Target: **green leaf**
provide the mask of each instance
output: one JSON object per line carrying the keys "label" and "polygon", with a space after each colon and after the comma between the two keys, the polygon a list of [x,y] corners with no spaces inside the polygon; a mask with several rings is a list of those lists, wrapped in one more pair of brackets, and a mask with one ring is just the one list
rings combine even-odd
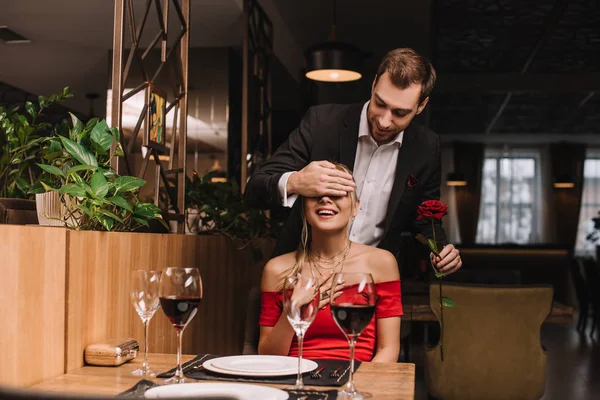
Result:
{"label": "green leaf", "polygon": [[106,151],[109,150],[114,140],[114,139],[109,129],[105,120],[102,120],[93,127],[91,133],[91,139],[98,144],[102,148]]}
{"label": "green leaf", "polygon": [[111,131],[114,137],[118,144],[119,142],[120,144],[120,136],[119,129],[117,128],[111,128]]}
{"label": "green leaf", "polygon": [[145,219],[137,217],[133,217],[132,219],[142,225],[149,227],[149,223]]}
{"label": "green leaf", "polygon": [[135,208],[135,213],[136,215],[145,217],[150,218],[154,218],[161,217],[160,210],[156,205],[149,203],[139,203]]}
{"label": "green leaf", "polygon": [[17,177],[15,179],[16,184],[19,189],[25,193],[29,190],[30,186],[28,182],[21,178]]}
{"label": "green leaf", "polygon": [[428,239],[428,245],[431,251],[437,256],[439,256],[438,249],[437,251],[437,246],[436,242],[432,239]]}
{"label": "green leaf", "polygon": [[87,195],[86,191],[82,188],[74,184],[69,184],[62,186],[58,192],[62,195],[66,194],[70,196],[77,197],[87,197]]}
{"label": "green leaf", "polygon": [[122,176],[115,179],[114,184],[115,188],[117,192],[129,192],[139,188],[143,186],[147,182],[144,180],[139,178],[128,176]]}
{"label": "green leaf", "polygon": [[36,106],[32,103],[28,101],[25,103],[25,107],[30,116],[34,118],[37,116],[37,111]]}
{"label": "green leaf", "polygon": [[133,209],[131,205],[121,196],[117,195],[106,199],[108,201],[128,211],[133,212]]}
{"label": "green leaf", "polygon": [[456,303],[450,298],[446,296],[442,296],[441,298],[441,302],[442,306],[450,308],[454,308],[456,307]]}
{"label": "green leaf", "polygon": [[77,165],[72,167],[67,171],[66,175],[69,176],[77,172],[82,171],[89,170],[93,170],[97,168],[96,166],[86,165]]}
{"label": "green leaf", "polygon": [[445,275],[444,273],[440,272],[436,272],[435,275],[435,277],[439,279],[444,277]]}
{"label": "green leaf", "polygon": [[85,128],[87,130],[91,129],[98,123],[99,119],[97,118],[91,118],[91,119],[87,121]]}
{"label": "green leaf", "polygon": [[62,151],[62,147],[59,141],[57,140],[51,140],[49,148],[49,152],[53,153],[55,152]]}
{"label": "green leaf", "polygon": [[39,182],[36,182],[32,185],[31,186],[28,192],[28,194],[38,194],[45,193],[46,191],[42,185],[42,183],[38,181]]}
{"label": "green leaf", "polygon": [[52,165],[40,164],[36,164],[45,171],[53,175],[58,176],[64,178],[66,177],[63,171],[59,168]]}
{"label": "green leaf", "polygon": [[71,119],[73,127],[70,133],[71,140],[75,140],[77,136],[78,135],[83,131],[84,127],[83,123],[72,113],[69,112]]}
{"label": "green leaf", "polygon": [[100,209],[99,211],[100,213],[112,218],[122,223],[123,223],[123,220],[119,217],[113,213],[109,211],[104,209]]}
{"label": "green leaf", "polygon": [[108,192],[109,186],[107,181],[102,172],[98,171],[92,175],[90,183],[91,189],[93,193],[94,197],[104,198]]}
{"label": "green leaf", "polygon": [[114,224],[114,220],[112,218],[104,216],[105,215],[97,215],[97,217],[96,217],[98,220],[106,230],[110,231],[112,228]]}
{"label": "green leaf", "polygon": [[60,137],[61,141],[67,152],[83,165],[87,165],[98,166],[96,158],[83,147],[81,145],[63,137]]}

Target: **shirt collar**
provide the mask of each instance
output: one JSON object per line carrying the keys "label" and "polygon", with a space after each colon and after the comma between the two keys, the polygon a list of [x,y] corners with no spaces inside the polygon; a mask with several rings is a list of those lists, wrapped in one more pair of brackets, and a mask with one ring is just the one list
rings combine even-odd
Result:
{"label": "shirt collar", "polygon": [[[358,134],[359,139],[364,137],[368,137],[374,142],[375,142],[370,136],[369,131],[367,115],[367,111],[370,100],[369,100],[363,106],[360,118]],[[398,147],[401,147],[404,134],[404,130],[397,135],[393,141],[387,144],[396,143]]]}

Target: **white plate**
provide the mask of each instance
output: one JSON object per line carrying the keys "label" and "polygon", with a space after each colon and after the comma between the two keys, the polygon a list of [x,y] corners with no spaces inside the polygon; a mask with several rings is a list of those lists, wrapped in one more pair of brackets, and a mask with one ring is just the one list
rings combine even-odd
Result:
{"label": "white plate", "polygon": [[289,397],[288,393],[282,390],[270,387],[246,384],[228,383],[216,383],[209,382],[203,383],[175,384],[155,387],[150,389],[145,392],[145,398],[157,399],[158,398],[187,398],[191,397],[199,399],[219,398],[235,400],[253,400],[257,399],[268,400],[285,400]]}
{"label": "white plate", "polygon": [[[204,368],[217,373],[241,376],[278,376],[293,375],[297,373],[298,363],[298,359],[294,357],[282,356],[252,355],[238,356],[222,357],[209,360],[203,363]],[[303,359],[301,369],[302,373],[310,372],[318,367],[317,363],[311,360]]]}

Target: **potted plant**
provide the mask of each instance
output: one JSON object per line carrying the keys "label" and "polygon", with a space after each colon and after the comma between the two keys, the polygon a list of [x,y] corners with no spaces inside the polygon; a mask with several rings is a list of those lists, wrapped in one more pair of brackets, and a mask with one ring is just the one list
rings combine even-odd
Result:
{"label": "potted plant", "polygon": [[239,187],[235,179],[231,178],[224,181],[212,181],[219,171],[211,171],[200,177],[195,171],[192,177],[186,177],[186,207],[188,211],[195,211],[199,222],[201,234],[221,234],[226,236],[236,243],[238,250],[249,248],[257,261],[262,259],[262,252],[254,243],[255,239],[275,236],[275,230],[263,210],[249,208],[245,203]]}
{"label": "potted plant", "polygon": [[[84,125],[77,117],[71,114],[72,124],[67,136],[58,135],[46,139],[42,157],[47,163],[37,165],[45,172],[29,191],[33,193],[52,193],[60,198],[61,215],[52,217],[63,225],[78,230],[134,231],[142,226],[148,227],[150,220],[157,219],[168,228],[161,215],[160,210],[156,205],[140,201],[137,192],[146,182],[142,179],[130,176],[119,176],[110,169],[110,158],[124,155],[120,144],[118,128],[109,128],[105,120],[92,119]],[[111,155],[110,150],[114,143],[116,151]]]}
{"label": "potted plant", "polygon": [[61,125],[54,125],[44,120],[43,112],[49,107],[72,96],[67,86],[61,93],[54,94],[49,97],[39,96],[37,105],[27,101],[23,107],[17,107],[9,109],[0,106],[0,147],[2,151],[0,155],[0,198],[16,198],[29,199],[33,197],[33,193],[29,191],[32,184],[37,181],[41,170],[36,165],[42,158],[43,147],[45,139],[58,129]]}

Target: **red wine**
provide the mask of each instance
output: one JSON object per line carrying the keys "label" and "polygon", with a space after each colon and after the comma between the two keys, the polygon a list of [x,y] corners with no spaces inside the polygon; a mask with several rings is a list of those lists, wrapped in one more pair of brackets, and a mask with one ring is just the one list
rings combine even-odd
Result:
{"label": "red wine", "polygon": [[344,303],[331,306],[331,311],[334,319],[340,328],[345,332],[348,337],[359,336],[372,319],[375,309],[375,305],[367,305],[363,304],[359,305]]}
{"label": "red wine", "polygon": [[197,309],[201,300],[199,297],[185,296],[167,296],[159,298],[164,313],[176,329],[182,329],[190,321],[191,321],[197,312]]}

